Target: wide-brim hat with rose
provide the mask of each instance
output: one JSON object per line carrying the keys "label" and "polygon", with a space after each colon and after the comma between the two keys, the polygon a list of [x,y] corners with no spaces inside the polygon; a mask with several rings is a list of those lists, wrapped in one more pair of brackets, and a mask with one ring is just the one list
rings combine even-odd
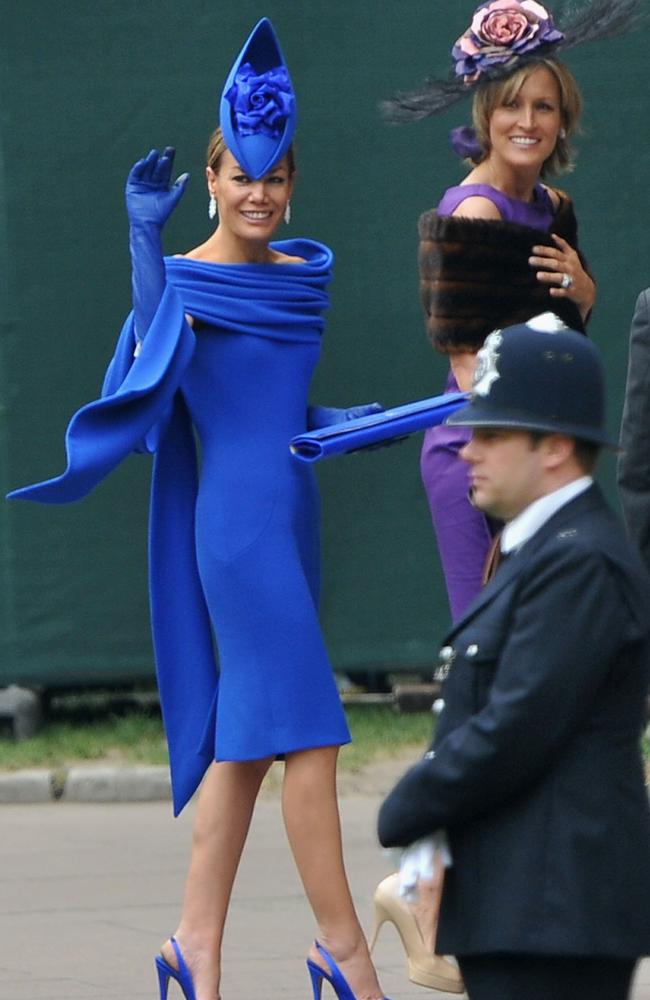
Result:
{"label": "wide-brim hat with rose", "polygon": [[447,424],[477,428],[502,428],[562,434],[598,445],[617,447],[616,441],[608,433],[605,426],[605,383],[603,362],[594,344],[583,334],[569,328],[554,313],[543,313],[523,323],[493,331],[486,339],[477,356],[470,401],[447,419]]}
{"label": "wide-brim hat with rose", "polygon": [[243,46],[228,75],[222,92],[220,106],[220,124],[226,145],[246,174],[253,179],[258,179],[272,170],[288,151],[296,127],[297,117],[295,93],[278,38],[269,18],[262,18],[255,26]]}
{"label": "wide-brim hat with rose", "polygon": [[450,77],[446,79],[431,78],[418,90],[397,95],[381,104],[384,116],[394,123],[416,121],[444,110],[458,101],[486,81],[505,77],[528,61],[566,51],[581,43],[615,36],[628,30],[645,16],[642,10],[644,0],[589,0],[577,8],[572,5],[555,19],[552,12],[536,0],[485,0],[474,11],[469,26],[455,42],[451,51],[453,67]]}

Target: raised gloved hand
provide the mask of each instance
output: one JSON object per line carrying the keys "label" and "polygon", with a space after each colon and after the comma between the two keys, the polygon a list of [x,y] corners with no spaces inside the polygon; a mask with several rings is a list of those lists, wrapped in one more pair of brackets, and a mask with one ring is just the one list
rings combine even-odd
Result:
{"label": "raised gloved hand", "polygon": [[131,225],[137,224],[152,225],[161,230],[182,196],[189,177],[188,173],[181,174],[170,187],[175,151],[174,147],[166,147],[161,154],[153,148],[145,158],[138,160],[130,170],[127,180],[125,192],[128,217]]}
{"label": "raised gloved hand", "polygon": [[354,406],[349,408],[341,408],[320,406],[316,405],[308,407],[307,424],[307,430],[313,430],[355,419],[384,411],[385,407],[377,401],[372,403]]}
{"label": "raised gloved hand", "polygon": [[183,174],[170,186],[175,150],[167,146],[162,153],[153,148],[145,158],[136,162],[129,173],[125,190],[126,204],[129,221],[129,242],[132,264],[133,305],[136,340],[141,341],[150,325],[163,293],[165,285],[165,274],[160,235],[163,227],[183,194],[189,175]]}

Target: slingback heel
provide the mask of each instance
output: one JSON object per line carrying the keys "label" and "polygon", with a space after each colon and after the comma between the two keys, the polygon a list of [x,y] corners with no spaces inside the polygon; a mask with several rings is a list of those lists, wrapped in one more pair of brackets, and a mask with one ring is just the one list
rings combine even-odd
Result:
{"label": "slingback heel", "polygon": [[178,964],[178,970],[171,966],[162,955],[156,956],[155,961],[158,976],[160,995],[160,1000],[167,1000],[167,996],[170,978],[174,979],[182,989],[185,1000],[196,1000],[196,996],[192,976],[182,955],[181,950],[173,936],[170,940],[174,950]]}
{"label": "slingback heel", "polygon": [[392,923],[397,930],[406,954],[409,980],[418,985],[445,992],[459,994],[464,992],[464,986],[460,972],[454,963],[441,956],[430,953],[426,946],[414,915],[408,904],[399,894],[399,874],[393,874],[384,879],[377,887],[374,897],[374,927],[369,946],[371,952],[375,946],[380,928],[387,922]]}
{"label": "slingback heel", "polygon": [[[315,945],[318,951],[328,964],[330,972],[329,973],[311,960],[307,958],[307,965],[310,976],[313,993],[313,1000],[320,1000],[323,981],[327,981],[332,987],[339,1000],[356,1000],[355,996],[331,955],[316,941]],[[390,1000],[386,996],[383,1000]]]}

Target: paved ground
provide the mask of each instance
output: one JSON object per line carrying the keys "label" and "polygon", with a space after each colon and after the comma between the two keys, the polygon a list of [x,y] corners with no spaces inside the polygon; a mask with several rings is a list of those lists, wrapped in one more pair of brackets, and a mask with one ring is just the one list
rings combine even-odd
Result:
{"label": "paved ground", "polygon": [[[187,861],[192,814],[172,820],[167,768],[92,766],[71,769],[66,776],[45,770],[0,773],[0,1000],[135,1000],[158,997],[152,956],[175,923]],[[256,816],[234,896],[226,939],[223,1000],[308,1000],[312,996],[302,957],[313,933],[313,923],[286,846],[277,801],[280,767],[273,768]],[[359,774],[341,773],[340,780],[347,861],[357,905],[367,932],[371,930],[371,899],[374,885],[390,869],[372,834],[379,801],[411,760],[409,756],[376,762]],[[375,956],[386,993],[395,1000],[423,1000],[453,996],[411,985],[406,978],[404,956],[393,927],[384,926]],[[650,1000],[650,959],[639,968],[631,1000]],[[168,1000],[180,1000],[180,993],[172,983]],[[324,987],[323,1000],[333,995]]]}
{"label": "paved ground", "polygon": [[[167,802],[103,804],[61,802],[0,806],[0,1000],[153,1000],[158,995],[152,958],[159,944],[174,925],[184,877],[192,811],[174,822]],[[313,923],[286,847],[276,795],[271,790],[260,800],[235,892],[227,934],[222,996],[228,1000],[310,1000],[310,987],[302,959],[313,932]],[[381,789],[376,773],[366,795],[349,786],[341,799],[347,860],[355,895],[366,930],[370,931],[372,889],[389,868],[372,836]],[[393,1000],[414,1000],[450,996],[414,986],[406,979],[403,955],[393,928],[384,926],[375,955],[384,989]],[[650,963],[641,966],[633,1000],[650,1000]],[[391,771],[385,777],[387,788],[392,782]],[[170,988],[170,1000],[181,997]]]}

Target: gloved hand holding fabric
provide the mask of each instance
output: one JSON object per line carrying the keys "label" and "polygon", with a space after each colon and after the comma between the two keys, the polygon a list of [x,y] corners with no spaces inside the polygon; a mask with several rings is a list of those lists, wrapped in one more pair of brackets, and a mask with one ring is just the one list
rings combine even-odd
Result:
{"label": "gloved hand holding fabric", "polygon": [[379,401],[346,408],[342,408],[314,405],[308,407],[307,430],[314,430],[377,413],[383,412],[385,408]]}

